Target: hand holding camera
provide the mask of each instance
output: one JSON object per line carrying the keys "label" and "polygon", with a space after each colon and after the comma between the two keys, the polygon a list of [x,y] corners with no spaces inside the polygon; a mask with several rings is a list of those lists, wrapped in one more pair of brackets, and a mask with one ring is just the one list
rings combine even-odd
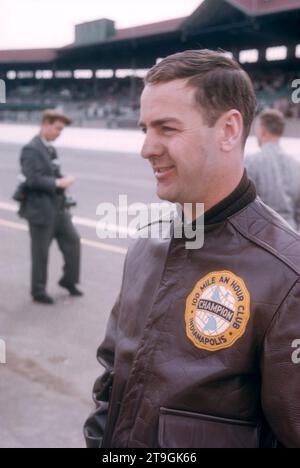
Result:
{"label": "hand holding camera", "polygon": [[75,182],[75,178],[72,176],[67,176],[69,177],[65,177],[57,179],[56,180],[56,187],[62,189],[66,189],[70,187]]}
{"label": "hand holding camera", "polygon": [[26,178],[23,174],[19,174],[17,179],[18,183],[17,188],[14,193],[12,197],[13,199],[14,200],[20,203],[24,202],[26,193]]}

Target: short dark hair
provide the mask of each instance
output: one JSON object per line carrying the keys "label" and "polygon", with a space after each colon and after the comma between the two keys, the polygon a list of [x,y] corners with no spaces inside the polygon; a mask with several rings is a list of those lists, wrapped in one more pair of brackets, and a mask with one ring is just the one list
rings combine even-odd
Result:
{"label": "short dark hair", "polygon": [[234,59],[230,58],[224,51],[215,51],[205,49],[201,50],[189,50],[171,55],[164,59],[152,68],[145,77],[145,84],[155,84],[172,81],[178,79],[187,79],[189,86],[195,88],[196,92],[195,98],[197,103],[202,107],[204,122],[212,128],[223,113],[232,109],[238,110],[242,114],[244,125],[244,144],[249,135],[256,111],[256,99],[253,85],[249,76]]}
{"label": "short dark hair", "polygon": [[284,116],[280,111],[273,109],[266,109],[260,114],[259,115],[259,121],[261,125],[262,126],[272,135],[280,137],[283,135],[285,129],[286,121]]}
{"label": "short dark hair", "polygon": [[45,110],[43,113],[42,119],[42,123],[48,122],[51,124],[52,124],[57,121],[63,122],[66,126],[67,126],[71,125],[72,121],[70,118],[61,112],[56,110],[54,110],[48,109],[50,110]]}

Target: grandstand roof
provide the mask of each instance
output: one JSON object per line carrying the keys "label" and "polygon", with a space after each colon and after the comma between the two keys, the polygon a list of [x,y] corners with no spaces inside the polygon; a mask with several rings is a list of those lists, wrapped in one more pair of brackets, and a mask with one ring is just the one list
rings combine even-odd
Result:
{"label": "grandstand roof", "polygon": [[234,6],[240,9],[249,15],[253,15],[255,16],[267,14],[271,14],[294,9],[298,9],[300,6],[300,0],[226,0]]}
{"label": "grandstand roof", "polygon": [[[137,39],[143,37],[147,37],[154,36],[158,34],[165,34],[177,31],[180,26],[187,17],[183,17],[175,19],[128,28],[126,28],[117,30],[115,35],[105,42],[109,43],[127,40]],[[23,63],[21,64],[46,63],[50,63],[56,60],[59,51],[62,51],[67,49],[74,48],[74,44],[58,49],[50,48],[52,49],[36,49],[4,50],[0,51],[0,63],[10,64]]]}
{"label": "grandstand roof", "polygon": [[136,39],[140,37],[145,37],[160,34],[173,32],[177,30],[186,18],[187,17],[182,17],[184,18],[179,18],[171,20],[155,23],[148,24],[140,26],[123,29],[117,30],[116,35],[107,41],[117,41],[127,39]]}
{"label": "grandstand roof", "polygon": [[24,63],[31,62],[29,63],[35,62],[39,63],[48,62],[54,61],[57,55],[56,49],[34,49],[4,50],[0,50],[0,62],[9,63]]}
{"label": "grandstand roof", "polygon": [[117,30],[115,35],[100,43],[80,45],[74,44],[58,49],[43,49],[0,51],[0,70],[9,69],[12,65],[17,69],[24,69],[25,65],[36,69],[40,66],[54,66],[58,69],[71,68],[130,68],[134,66],[141,68],[146,68],[152,65],[157,58],[165,56],[176,51],[192,48],[206,47],[233,50],[244,48],[259,48],[280,45],[299,44],[300,0],[204,0],[196,10],[188,17]]}
{"label": "grandstand roof", "polygon": [[[116,30],[116,32],[114,36],[108,38],[105,42],[106,43],[116,42],[126,40],[133,40],[138,39],[144,37],[154,36],[158,34],[162,34],[176,32],[187,17],[183,17],[170,20],[154,23],[138,26]],[[91,46],[91,44],[79,45],[73,43],[61,49],[62,50],[78,47],[86,47]],[[96,44],[99,45],[99,43]]]}

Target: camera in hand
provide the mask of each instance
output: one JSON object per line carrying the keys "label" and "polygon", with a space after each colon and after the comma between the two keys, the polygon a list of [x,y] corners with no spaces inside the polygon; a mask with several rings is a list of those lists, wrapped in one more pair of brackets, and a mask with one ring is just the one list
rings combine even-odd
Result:
{"label": "camera in hand", "polygon": [[18,184],[17,188],[12,197],[13,199],[14,200],[20,203],[24,202],[26,194],[26,177],[22,174],[20,174],[17,179],[18,180]]}
{"label": "camera in hand", "polygon": [[77,202],[72,195],[65,195],[65,207],[68,208],[76,207],[77,206]]}

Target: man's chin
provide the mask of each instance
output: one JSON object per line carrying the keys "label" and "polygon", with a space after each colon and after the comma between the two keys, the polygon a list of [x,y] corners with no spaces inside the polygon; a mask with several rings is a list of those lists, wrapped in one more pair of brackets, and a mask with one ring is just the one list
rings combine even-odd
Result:
{"label": "man's chin", "polygon": [[157,192],[158,199],[159,197],[162,201],[166,201],[172,203],[177,203],[178,199],[178,198],[176,195],[175,191],[170,188],[161,186],[162,185],[158,184],[156,194]]}

